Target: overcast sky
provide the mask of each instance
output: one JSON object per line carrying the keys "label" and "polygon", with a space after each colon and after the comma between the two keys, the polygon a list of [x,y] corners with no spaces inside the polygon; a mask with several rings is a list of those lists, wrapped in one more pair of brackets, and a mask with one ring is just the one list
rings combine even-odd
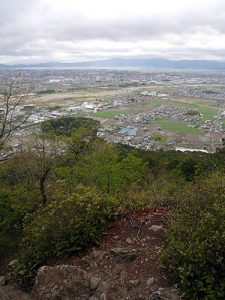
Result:
{"label": "overcast sky", "polygon": [[0,63],[31,62],[42,62],[53,61],[70,62],[117,57],[147,57],[151,58],[160,57],[172,59],[210,59],[225,60],[225,0],[100,0],[0,0]]}

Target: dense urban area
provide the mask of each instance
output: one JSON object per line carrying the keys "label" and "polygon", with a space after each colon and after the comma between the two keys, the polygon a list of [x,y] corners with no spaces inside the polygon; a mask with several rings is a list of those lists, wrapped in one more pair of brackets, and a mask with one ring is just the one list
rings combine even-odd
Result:
{"label": "dense urban area", "polygon": [[85,70],[63,69],[29,69],[25,70],[0,70],[0,82],[4,82],[4,78],[20,74],[28,91],[25,100],[17,109],[19,114],[30,114],[28,121],[17,133],[11,143],[14,152],[20,145],[20,141],[29,131],[29,124],[36,124],[48,119],[56,118],[62,116],[84,116],[99,120],[101,124],[98,135],[107,141],[115,143],[121,143],[139,148],[156,150],[160,149],[193,150],[213,152],[221,145],[225,132],[225,74],[221,72],[206,72],[194,71],[190,72],[172,71],[161,72],[157,71],[117,70]]}

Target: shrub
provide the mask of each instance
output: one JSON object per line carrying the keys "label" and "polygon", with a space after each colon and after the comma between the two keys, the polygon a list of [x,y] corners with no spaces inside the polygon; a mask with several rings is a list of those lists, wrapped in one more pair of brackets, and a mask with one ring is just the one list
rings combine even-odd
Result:
{"label": "shrub", "polygon": [[191,181],[192,180],[196,177],[198,170],[198,166],[196,161],[191,158],[190,159],[184,160],[184,161],[180,163],[180,168],[181,174],[187,181]]}
{"label": "shrub", "polygon": [[224,179],[215,174],[212,178],[195,184],[192,183],[186,191],[179,196],[180,203],[178,208],[172,217],[172,223],[167,233],[167,244],[162,254],[162,261],[164,265],[176,281],[178,281],[178,286],[182,293],[183,298],[195,300],[204,299],[208,300],[213,299],[221,300],[225,298],[225,195],[224,191],[225,183]]}
{"label": "shrub", "polygon": [[32,222],[25,227],[24,232],[24,237],[21,246],[21,255],[19,267],[17,267],[22,273],[24,277],[32,275],[31,270],[34,270],[45,261],[48,256],[60,255],[64,253],[71,253],[81,249],[92,243],[98,243],[102,232],[106,227],[109,219],[113,217],[116,209],[115,201],[111,198],[98,193],[95,188],[90,188],[79,186],[72,195],[60,201],[52,202],[45,207],[38,211]]}
{"label": "shrub", "polygon": [[5,187],[0,189],[0,256],[4,256],[9,251],[15,251],[18,247],[18,243],[21,237],[23,228],[25,222],[33,213],[37,208],[40,202],[38,202],[38,192],[34,189],[31,191],[27,185],[19,185],[10,189]]}
{"label": "shrub", "polygon": [[200,112],[197,110],[193,109],[189,109],[186,113],[186,115],[192,115],[190,116],[200,115]]}
{"label": "shrub", "polygon": [[153,136],[154,140],[157,141],[165,143],[167,140],[167,136],[166,135],[162,135],[158,133],[154,133]]}

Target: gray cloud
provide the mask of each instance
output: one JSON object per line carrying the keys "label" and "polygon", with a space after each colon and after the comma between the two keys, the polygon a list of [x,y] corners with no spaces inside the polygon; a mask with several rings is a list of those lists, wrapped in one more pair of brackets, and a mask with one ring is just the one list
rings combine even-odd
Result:
{"label": "gray cloud", "polygon": [[[179,0],[158,0],[159,4],[155,4],[156,1],[139,0],[139,5],[133,5],[131,0],[124,2],[123,10],[119,5],[120,1],[109,1],[109,8],[102,0],[95,1],[97,6],[93,7],[93,0],[84,0],[78,4],[71,0],[60,1],[56,0],[8,0],[7,2],[0,0],[0,63],[22,61],[49,61],[53,60],[66,61],[72,61],[119,56],[134,56],[180,58],[203,58],[225,59],[225,0],[206,1],[196,0],[183,1]],[[85,1],[86,6],[81,7]],[[161,8],[162,3],[166,6]]]}

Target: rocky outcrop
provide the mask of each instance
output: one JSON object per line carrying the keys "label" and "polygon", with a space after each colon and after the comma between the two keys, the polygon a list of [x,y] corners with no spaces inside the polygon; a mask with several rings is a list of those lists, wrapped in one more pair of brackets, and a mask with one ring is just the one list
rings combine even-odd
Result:
{"label": "rocky outcrop", "polygon": [[44,300],[45,299],[79,299],[89,299],[90,289],[91,291],[90,282],[90,275],[83,270],[74,266],[64,265],[58,265],[60,266],[52,267],[44,266],[39,269],[36,278],[34,287],[32,292],[32,296],[36,299]]}
{"label": "rocky outcrop", "polygon": [[138,277],[134,277],[135,274],[128,274],[135,279],[129,280],[127,279],[127,275],[123,267],[130,264],[137,256],[136,251],[123,248],[115,248],[111,250],[112,259],[113,258],[119,261],[114,266],[116,275],[99,272],[99,267],[102,266],[104,256],[108,256],[110,254],[103,251],[97,251],[95,250],[81,260],[89,266],[88,271],[84,270],[79,267],[70,265],[59,265],[54,267],[44,266],[39,269],[36,278],[34,287],[31,295],[31,299],[40,300],[71,300],[110,300],[127,299],[134,300],[138,299],[143,300],[180,300],[175,287],[159,288],[154,287],[157,280],[153,277],[150,277],[145,284],[145,290],[144,290]]}
{"label": "rocky outcrop", "polygon": [[175,288],[170,286],[160,266],[159,253],[164,243],[162,216],[161,211],[153,213],[144,211],[134,216],[133,211],[131,216],[115,222],[103,237],[99,246],[88,249],[84,252],[66,259],[62,257],[50,263],[55,265],[42,267],[38,270],[34,286],[31,295],[26,294],[11,285],[1,286],[7,283],[4,277],[0,277],[0,299],[7,300],[67,300],[123,300],[127,299],[132,300],[181,300]]}
{"label": "rocky outcrop", "polygon": [[[125,299],[125,291],[116,286],[115,282],[111,282],[111,286],[107,280],[103,281],[99,276],[85,271],[77,267],[68,265],[59,265],[61,266],[51,267],[45,266],[40,268],[37,274],[34,287],[31,295],[32,299],[39,300],[56,300],[60,299],[65,300],[97,300],[120,299]],[[113,288],[115,296],[108,298],[106,293]]]}

